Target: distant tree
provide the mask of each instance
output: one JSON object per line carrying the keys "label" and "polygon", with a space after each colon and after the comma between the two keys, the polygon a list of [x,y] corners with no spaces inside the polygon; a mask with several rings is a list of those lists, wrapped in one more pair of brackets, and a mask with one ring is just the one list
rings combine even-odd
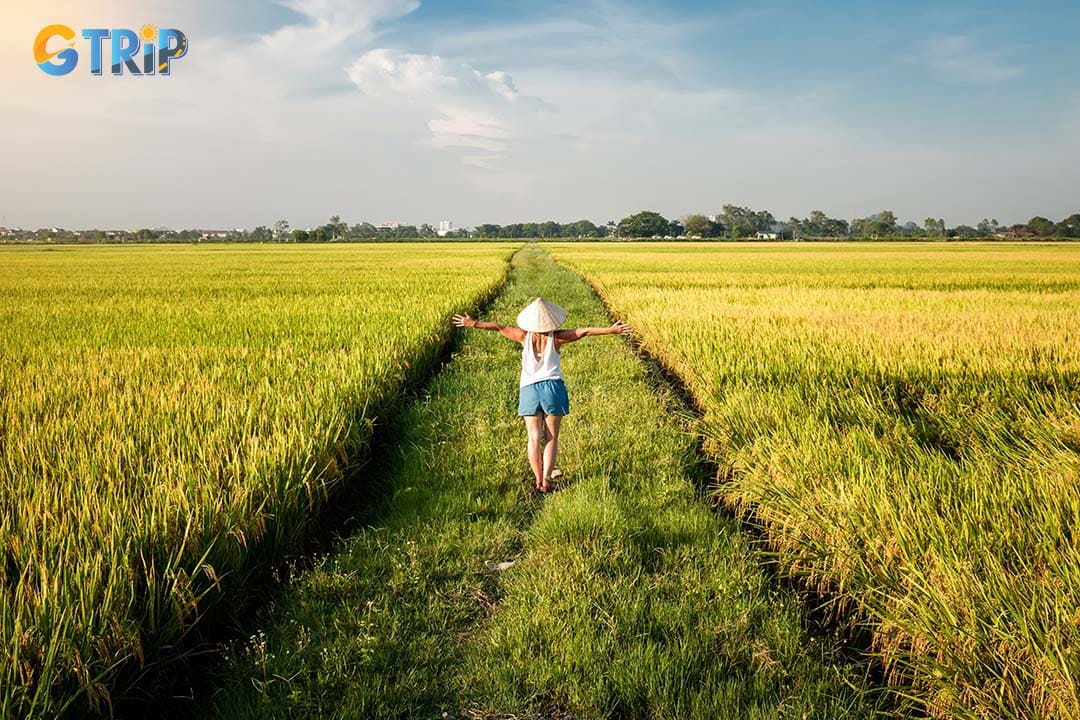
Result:
{"label": "distant tree", "polygon": [[1048,237],[1054,234],[1056,227],[1055,223],[1044,217],[1036,216],[1031,219],[1027,224],[1038,236],[1044,237]]}
{"label": "distant tree", "polygon": [[266,242],[273,239],[273,232],[267,226],[258,226],[250,233],[250,239],[255,242]]}
{"label": "distant tree", "polygon": [[949,231],[949,236],[964,239],[970,239],[980,237],[981,233],[977,228],[965,225],[959,225]]}
{"label": "distant tree", "polygon": [[363,222],[352,227],[349,233],[354,237],[362,239],[375,239],[379,237],[379,231],[374,225],[368,222]]}
{"label": "distant tree", "polygon": [[754,232],[772,232],[777,222],[771,212],[765,211],[759,211],[754,213]]}
{"label": "distant tree", "polygon": [[928,217],[924,222],[924,224],[927,236],[932,237],[945,237],[945,225],[944,220]]}
{"label": "distant tree", "polygon": [[560,234],[561,237],[574,238],[580,238],[591,237],[589,238],[601,237],[599,229],[595,224],[588,220],[583,219],[573,223],[563,225]]}
{"label": "distant tree", "polygon": [[434,227],[427,223],[423,223],[419,229],[418,233],[418,237],[428,239],[438,237],[438,233]]}
{"label": "distant tree", "polygon": [[345,237],[348,230],[348,225],[341,220],[340,216],[336,215],[330,217],[329,223],[325,226],[326,232],[329,236],[328,240],[337,240]]}
{"label": "distant tree", "polygon": [[536,237],[543,238],[555,238],[559,236],[561,229],[560,224],[554,221],[547,221],[539,225]]}
{"label": "distant tree", "polygon": [[900,235],[907,237],[921,237],[925,235],[925,230],[914,221],[909,221],[899,228]]}
{"label": "distant tree", "polygon": [[884,210],[872,218],[871,231],[872,235],[879,237],[888,237],[898,234],[899,230],[895,213],[888,210]]}
{"label": "distant tree", "polygon": [[899,229],[896,223],[896,215],[891,211],[885,210],[868,218],[859,219],[854,221],[851,228],[853,237],[869,238],[874,239],[897,235]]}
{"label": "distant tree", "polygon": [[288,220],[279,220],[274,223],[273,235],[276,240],[281,241],[286,240],[289,234],[290,224]]}
{"label": "distant tree", "polygon": [[419,237],[419,231],[417,227],[413,225],[399,225],[393,232],[393,237],[396,239],[415,239]]}
{"label": "distant tree", "polygon": [[874,221],[868,218],[859,218],[852,221],[850,228],[851,236],[855,238],[866,238],[872,236],[872,230],[871,226]]}
{"label": "distant tree", "polygon": [[847,236],[849,229],[847,220],[829,218],[823,211],[815,210],[810,213],[809,217],[803,220],[792,218],[789,222],[793,233],[800,237],[821,237],[838,238]]}
{"label": "distant tree", "polygon": [[300,243],[309,241],[309,235],[308,231],[301,229],[294,229],[292,232],[292,236],[293,242],[298,242]]}
{"label": "distant tree", "polygon": [[721,228],[718,224],[710,220],[707,216],[699,214],[693,214],[687,216],[684,221],[686,234],[691,237],[696,236],[703,238],[713,238],[719,235]]}
{"label": "distant tree", "polygon": [[643,211],[636,214],[625,217],[617,224],[617,233],[619,237],[638,238],[652,237],[658,235],[663,236],[668,230],[668,221],[660,214],[650,211]]}
{"label": "distant tree", "polygon": [[665,235],[675,238],[685,234],[685,229],[682,223],[677,220],[670,220],[665,231]]}
{"label": "distant tree", "polygon": [[999,222],[995,219],[990,220],[984,219],[979,222],[976,228],[981,236],[986,237],[991,235],[999,229]]}
{"label": "distant tree", "polygon": [[1080,238],[1080,214],[1074,214],[1060,221],[1055,228],[1055,235],[1059,237],[1070,238]]}
{"label": "distant tree", "polygon": [[721,216],[725,230],[725,234],[734,239],[746,237],[755,231],[756,220],[753,212],[747,208],[725,204]]}
{"label": "distant tree", "polygon": [[725,234],[733,238],[749,237],[757,232],[771,232],[777,221],[769,211],[755,211],[751,209],[728,204],[723,206],[723,211],[720,215]]}
{"label": "distant tree", "polygon": [[481,238],[495,238],[501,236],[500,229],[501,231],[501,226],[494,224],[482,224],[476,227],[477,234]]}
{"label": "distant tree", "polygon": [[802,221],[792,215],[787,222],[787,229],[792,239],[798,239],[800,230],[802,229]]}

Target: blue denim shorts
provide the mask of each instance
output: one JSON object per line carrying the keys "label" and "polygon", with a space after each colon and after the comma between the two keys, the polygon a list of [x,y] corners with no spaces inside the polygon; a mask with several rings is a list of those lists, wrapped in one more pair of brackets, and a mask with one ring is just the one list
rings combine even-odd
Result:
{"label": "blue denim shorts", "polygon": [[530,416],[542,413],[548,415],[567,415],[570,411],[568,395],[564,381],[560,380],[543,380],[520,388],[519,404],[518,411],[519,416]]}

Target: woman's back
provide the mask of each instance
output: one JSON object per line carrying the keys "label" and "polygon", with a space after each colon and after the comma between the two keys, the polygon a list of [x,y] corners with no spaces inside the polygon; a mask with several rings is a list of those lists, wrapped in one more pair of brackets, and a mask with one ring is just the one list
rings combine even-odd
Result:
{"label": "woman's back", "polygon": [[[522,370],[520,380],[520,387],[546,380],[562,379],[560,362],[561,358],[555,347],[556,343],[553,332],[538,334],[527,332],[522,348]],[[535,347],[538,343],[542,344],[542,349],[538,354]]]}

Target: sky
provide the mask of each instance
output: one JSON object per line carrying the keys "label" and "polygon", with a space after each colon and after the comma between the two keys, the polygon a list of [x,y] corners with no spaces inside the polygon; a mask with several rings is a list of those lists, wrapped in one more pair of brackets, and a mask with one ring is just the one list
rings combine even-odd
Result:
{"label": "sky", "polygon": [[[780,220],[819,209],[842,219],[891,209],[902,221],[941,217],[951,226],[991,217],[1009,225],[1041,214],[1055,221],[1080,210],[1080,2],[666,2],[454,0],[0,0],[0,225],[29,228],[252,227],[286,219],[295,227],[312,227],[337,214],[347,221],[475,224],[549,220],[607,222],[646,208],[670,217],[717,212],[727,203],[769,210]],[[191,47],[169,77],[91,76],[86,41],[76,42],[81,61],[72,74],[54,78],[35,66],[32,43],[40,29],[55,22],[73,27],[140,28],[145,22],[185,32]]]}

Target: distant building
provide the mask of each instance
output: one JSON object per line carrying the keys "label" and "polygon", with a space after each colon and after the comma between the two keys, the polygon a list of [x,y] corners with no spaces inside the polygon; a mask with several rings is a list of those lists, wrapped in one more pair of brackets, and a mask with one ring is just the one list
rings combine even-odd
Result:
{"label": "distant building", "polygon": [[999,230],[993,233],[993,237],[1001,239],[1016,238],[1028,238],[1037,237],[1038,233],[1027,225],[1022,224],[1018,224],[1007,228]]}
{"label": "distant building", "polygon": [[759,231],[755,233],[755,239],[762,240],[774,240],[778,239],[778,233],[774,232],[765,232]]}
{"label": "distant building", "polygon": [[439,222],[439,227],[437,233],[439,237],[444,237],[455,229],[452,221],[448,220],[443,220]]}
{"label": "distant building", "polygon": [[376,228],[381,229],[387,229],[394,230],[398,229],[401,225],[401,223],[397,221],[389,221],[376,225]]}

